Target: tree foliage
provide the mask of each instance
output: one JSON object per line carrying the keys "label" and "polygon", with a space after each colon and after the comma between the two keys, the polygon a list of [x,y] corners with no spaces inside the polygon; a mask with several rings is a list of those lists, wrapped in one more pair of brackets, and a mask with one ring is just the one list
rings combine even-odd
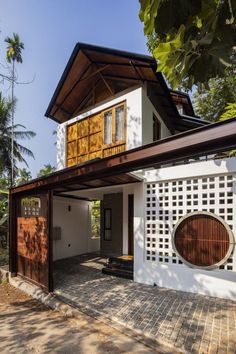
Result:
{"label": "tree foliage", "polygon": [[8,37],[4,40],[7,44],[7,49],[6,58],[9,63],[12,63],[12,61],[15,61],[19,63],[22,63],[22,50],[24,49],[24,45],[20,40],[19,34],[13,33],[13,37]]}
{"label": "tree foliage", "polygon": [[[8,99],[4,98],[0,91],[0,147],[1,145],[0,154],[0,174],[1,176],[4,172],[11,173],[11,156],[12,132],[11,119],[12,105],[15,105],[15,103]],[[31,150],[23,146],[19,141],[20,140],[30,139],[35,136],[34,132],[26,130],[25,126],[17,123],[14,127],[14,173],[17,174],[17,162],[23,162],[28,166],[24,156],[33,157],[34,156]]]}
{"label": "tree foliage", "polygon": [[220,120],[224,120],[232,118],[236,118],[236,103],[228,103],[225,109],[225,112],[221,115]]}
{"label": "tree foliage", "polygon": [[140,0],[140,11],[139,15],[141,20],[144,24],[144,32],[148,37],[148,45],[158,63],[158,71],[164,72],[163,73],[173,88],[184,86],[190,90],[194,84],[201,88],[207,85],[211,78],[220,77],[224,77],[225,68],[232,64],[232,54],[233,48],[236,44],[236,0]]}
{"label": "tree foliage", "polygon": [[41,177],[47,175],[56,171],[56,169],[53,165],[52,167],[51,164],[45,164],[43,168],[40,169],[37,175],[37,177]]}
{"label": "tree foliage", "polygon": [[16,180],[16,185],[19,185],[24,183],[32,179],[32,176],[30,171],[29,171],[25,168],[20,168],[22,169],[18,169],[18,172]]}
{"label": "tree foliage", "polygon": [[92,237],[95,238],[100,237],[100,227],[101,209],[101,204],[100,200],[96,200],[91,202],[91,227]]}
{"label": "tree foliage", "polygon": [[8,226],[8,189],[10,184],[10,180],[5,175],[1,175],[0,178],[0,266],[8,263],[8,246],[7,242]]}
{"label": "tree foliage", "polygon": [[[204,119],[214,122],[218,121],[224,113],[225,109],[229,112],[228,104],[236,102],[236,62],[234,58],[233,67],[225,69],[225,76],[221,78],[217,78],[209,80],[209,89],[205,89],[200,92],[196,92],[193,97],[194,97],[194,102],[195,110],[198,115]],[[230,116],[228,113],[227,117],[232,117],[232,112]]]}

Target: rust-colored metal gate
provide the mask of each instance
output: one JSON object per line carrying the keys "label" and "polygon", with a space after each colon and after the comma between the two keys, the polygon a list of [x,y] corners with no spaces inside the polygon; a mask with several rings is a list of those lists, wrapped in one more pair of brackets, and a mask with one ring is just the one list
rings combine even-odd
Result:
{"label": "rust-colored metal gate", "polygon": [[50,255],[51,249],[51,242],[50,238],[51,232],[51,196],[50,192],[43,192],[39,194],[21,196],[16,199],[15,231],[16,236],[15,240],[16,252],[16,256],[15,265],[17,274],[30,280],[44,288],[45,290],[50,291],[52,287],[52,276],[50,271],[51,267],[51,259]]}

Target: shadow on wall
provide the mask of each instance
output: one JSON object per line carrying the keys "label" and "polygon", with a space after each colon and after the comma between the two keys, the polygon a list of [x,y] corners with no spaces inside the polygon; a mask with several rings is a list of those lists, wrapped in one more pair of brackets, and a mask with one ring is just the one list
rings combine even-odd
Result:
{"label": "shadow on wall", "polygon": [[57,171],[66,167],[65,163],[66,159],[66,128],[65,126],[61,126],[59,125],[57,129]]}
{"label": "shadow on wall", "polygon": [[[140,116],[138,116],[130,115],[128,120],[127,123],[127,148],[130,149],[137,147],[142,145],[142,121]],[[129,111],[131,107],[127,107],[127,111]],[[128,118],[128,113],[127,116]]]}

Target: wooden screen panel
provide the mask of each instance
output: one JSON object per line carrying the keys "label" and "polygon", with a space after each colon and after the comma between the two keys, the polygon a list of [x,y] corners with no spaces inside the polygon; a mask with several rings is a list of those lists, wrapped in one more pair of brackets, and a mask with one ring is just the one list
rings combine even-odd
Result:
{"label": "wooden screen panel", "polygon": [[72,141],[77,139],[77,123],[76,123],[69,125],[67,128],[67,141]]}
{"label": "wooden screen panel", "polygon": [[86,120],[83,120],[79,122],[78,123],[78,138],[81,138],[87,136],[89,133],[89,123],[88,119],[84,119]]}
{"label": "wooden screen panel", "polygon": [[75,141],[71,142],[70,141],[67,145],[67,159],[76,158],[77,154],[77,142]]}
{"label": "wooden screen panel", "polygon": [[230,239],[229,232],[225,225],[217,218],[211,215],[205,214],[195,214],[181,220],[175,231],[174,238],[175,247],[180,256],[189,263],[196,266],[209,267],[221,263],[225,259],[229,252],[230,244]]}
{"label": "wooden screen panel", "polygon": [[96,114],[98,115],[95,115],[89,118],[90,130],[90,134],[96,133],[101,131],[102,129],[102,115],[100,114]]}
{"label": "wooden screen panel", "polygon": [[89,154],[89,159],[102,158],[102,152],[100,149],[99,151],[93,152]]}
{"label": "wooden screen panel", "polygon": [[68,126],[67,131],[67,168],[77,164],[87,161],[96,157],[102,158],[106,157],[125,151],[126,147],[126,142],[125,144],[126,136],[126,117],[124,120],[124,141],[116,141],[115,134],[115,113],[117,107],[124,106],[124,111],[126,116],[126,107],[125,102],[123,102],[109,108],[108,108],[112,113],[112,143],[108,145],[103,142],[104,129],[103,122],[105,110],[70,125]]}
{"label": "wooden screen panel", "polygon": [[101,150],[102,146],[102,132],[96,132],[98,133],[91,134],[90,137],[89,151],[91,152],[95,152],[96,151]]}
{"label": "wooden screen panel", "polygon": [[83,155],[82,155],[77,158],[77,163],[81,163],[85,162],[89,160],[89,155],[87,154]]}
{"label": "wooden screen panel", "polygon": [[114,155],[119,153],[125,151],[126,147],[126,145],[125,144],[121,144],[121,145],[109,147],[110,148],[104,148],[103,151],[103,157],[106,157]]}
{"label": "wooden screen panel", "polygon": [[78,163],[79,163],[77,158],[71,158],[73,159],[68,159],[67,162],[67,167],[71,167],[77,164]]}
{"label": "wooden screen panel", "polygon": [[78,140],[78,153],[79,157],[81,155],[87,154],[89,149],[89,141],[88,137],[84,137]]}

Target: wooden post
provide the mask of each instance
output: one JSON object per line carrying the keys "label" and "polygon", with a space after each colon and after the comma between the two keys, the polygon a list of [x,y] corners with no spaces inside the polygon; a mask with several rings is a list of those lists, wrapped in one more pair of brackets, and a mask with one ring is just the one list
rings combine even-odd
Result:
{"label": "wooden post", "polygon": [[48,193],[48,291],[51,292],[53,291],[53,190],[49,190]]}
{"label": "wooden post", "polygon": [[16,225],[17,211],[17,201],[15,196],[10,191],[9,194],[9,212],[8,227],[9,247],[9,271],[11,272],[11,276],[16,276],[17,272],[17,241],[16,243],[17,235]]}

